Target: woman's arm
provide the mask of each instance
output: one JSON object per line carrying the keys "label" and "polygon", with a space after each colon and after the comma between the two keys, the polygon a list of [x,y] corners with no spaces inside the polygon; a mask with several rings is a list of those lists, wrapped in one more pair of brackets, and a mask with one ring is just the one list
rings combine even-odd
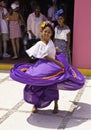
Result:
{"label": "woman's arm", "polygon": [[70,49],[70,31],[67,35],[67,40],[68,42],[67,47],[67,51],[71,50]]}
{"label": "woman's arm", "polygon": [[9,13],[6,14],[6,16],[2,10],[2,15],[3,19],[8,20],[9,20]]}
{"label": "woman's arm", "polygon": [[63,70],[64,68],[64,67],[63,63],[59,62],[58,60],[54,59],[49,56],[45,56],[46,59],[51,61],[60,66],[60,68],[61,66]]}

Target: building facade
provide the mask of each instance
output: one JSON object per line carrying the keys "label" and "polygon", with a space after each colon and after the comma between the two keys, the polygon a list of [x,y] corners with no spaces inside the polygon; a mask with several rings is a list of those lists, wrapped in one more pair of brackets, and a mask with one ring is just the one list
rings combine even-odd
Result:
{"label": "building facade", "polygon": [[74,66],[80,70],[84,75],[90,75],[91,77],[91,26],[90,28],[91,24],[91,0],[75,0],[74,3],[74,22],[73,26],[74,24],[73,31],[73,41],[72,58],[72,62],[73,66]]}

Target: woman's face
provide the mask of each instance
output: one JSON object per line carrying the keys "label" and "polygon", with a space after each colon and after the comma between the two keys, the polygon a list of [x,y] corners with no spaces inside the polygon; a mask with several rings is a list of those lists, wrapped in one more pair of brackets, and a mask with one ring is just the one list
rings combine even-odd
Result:
{"label": "woman's face", "polygon": [[51,38],[52,34],[53,34],[51,28],[49,27],[48,27],[44,28],[44,30],[42,32],[42,38],[46,40],[47,41]]}
{"label": "woman's face", "polygon": [[61,25],[64,23],[64,18],[61,16],[59,16],[58,19],[58,24]]}
{"label": "woman's face", "polygon": [[40,16],[40,10],[41,9],[37,8],[35,10],[35,16],[38,17]]}

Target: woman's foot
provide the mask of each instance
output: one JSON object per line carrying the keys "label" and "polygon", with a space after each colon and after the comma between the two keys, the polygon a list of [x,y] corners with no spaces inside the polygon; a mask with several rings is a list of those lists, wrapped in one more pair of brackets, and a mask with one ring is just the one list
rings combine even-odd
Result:
{"label": "woman's foot", "polygon": [[15,60],[13,59],[18,59],[18,56],[13,56],[12,59]]}
{"label": "woman's foot", "polygon": [[59,109],[58,111],[58,106],[55,106],[53,112],[54,114],[58,113]]}
{"label": "woman's foot", "polygon": [[10,54],[6,53],[4,53],[3,56],[3,58],[7,58],[11,57]]}
{"label": "woman's foot", "polygon": [[53,112],[54,114],[58,113],[58,101],[56,101],[58,100],[54,101],[54,108]]}
{"label": "woman's foot", "polygon": [[36,106],[33,106],[32,111],[33,113],[37,113],[38,111]]}

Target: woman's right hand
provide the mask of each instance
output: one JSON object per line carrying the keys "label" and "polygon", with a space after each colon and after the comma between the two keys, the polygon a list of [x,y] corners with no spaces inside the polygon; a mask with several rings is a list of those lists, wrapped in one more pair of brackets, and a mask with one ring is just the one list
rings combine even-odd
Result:
{"label": "woman's right hand", "polygon": [[62,68],[62,70],[64,70],[64,66],[63,63],[57,60],[52,58],[53,57],[48,56],[44,57],[48,60],[52,61],[53,62]]}
{"label": "woman's right hand", "polygon": [[55,47],[56,51],[59,51],[59,47],[57,46]]}
{"label": "woman's right hand", "polygon": [[64,70],[64,66],[63,63],[60,62],[60,65],[59,65],[62,69],[63,70]]}

